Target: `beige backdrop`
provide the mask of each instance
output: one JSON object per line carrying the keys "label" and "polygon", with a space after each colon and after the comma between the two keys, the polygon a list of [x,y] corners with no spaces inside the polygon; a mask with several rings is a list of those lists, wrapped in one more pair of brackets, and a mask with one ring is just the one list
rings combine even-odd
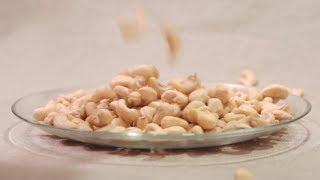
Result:
{"label": "beige backdrop", "polygon": [[[245,0],[241,1],[233,0],[218,1],[208,0],[173,0],[139,1],[145,8],[148,19],[148,32],[144,38],[135,43],[124,44],[119,33],[116,20],[119,16],[130,15],[136,3],[131,0],[88,1],[80,0],[57,1],[39,0],[0,0],[0,81],[2,85],[0,89],[0,179],[35,179],[39,178],[54,179],[58,178],[77,179],[165,179],[174,177],[178,179],[231,179],[234,169],[241,166],[249,167],[256,175],[258,179],[319,179],[320,151],[318,134],[320,98],[319,94],[320,42],[320,0],[285,0],[281,1],[271,0]],[[280,83],[293,87],[304,87],[314,110],[303,120],[315,129],[307,143],[309,148],[299,147],[292,156],[280,155],[276,158],[250,161],[231,165],[162,167],[152,166],[100,165],[89,162],[65,158],[53,158],[36,154],[17,147],[9,143],[8,128],[19,120],[10,112],[10,106],[19,97],[35,91],[80,84],[95,83],[104,83],[119,70],[130,65],[143,63],[156,64],[163,72],[163,77],[167,78],[173,75],[197,72],[202,79],[211,82],[234,82],[242,68],[250,68],[256,71],[262,85],[272,82]],[[167,22],[177,25],[183,37],[183,54],[178,64],[174,68],[167,64],[166,48],[157,25]]]}

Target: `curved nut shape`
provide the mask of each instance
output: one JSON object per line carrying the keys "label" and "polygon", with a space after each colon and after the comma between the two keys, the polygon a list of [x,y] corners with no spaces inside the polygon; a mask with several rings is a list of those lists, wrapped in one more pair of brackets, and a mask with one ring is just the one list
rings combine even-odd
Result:
{"label": "curved nut shape", "polygon": [[238,79],[238,83],[246,86],[254,86],[258,84],[258,82],[256,78],[256,76],[254,72],[250,70],[245,70],[241,72],[241,76],[239,80]]}
{"label": "curved nut shape", "polygon": [[140,65],[135,67],[131,70],[131,74],[134,76],[141,76],[145,78],[146,79],[150,79],[148,78],[153,77],[158,78],[159,76],[159,71],[155,66],[149,65]]}
{"label": "curved nut shape", "polygon": [[190,129],[188,132],[192,133],[196,133],[201,134],[205,131],[200,127],[202,126],[196,125],[191,128]]}
{"label": "curved nut shape", "polygon": [[186,120],[192,123],[196,122],[196,118],[193,113],[190,113],[190,110],[199,108],[200,107],[207,106],[201,101],[191,101],[184,109],[182,113],[182,117]]}
{"label": "curved nut shape", "polygon": [[206,107],[201,107],[197,109],[192,109],[191,112],[192,114],[193,112],[196,118],[196,122],[204,129],[207,130],[211,130],[215,128],[218,119],[218,115],[209,111]]}
{"label": "curved nut shape", "polygon": [[96,103],[92,102],[90,102],[86,104],[85,107],[85,112],[87,117],[92,115],[96,114],[97,110],[97,106]]}
{"label": "curved nut shape", "polygon": [[148,80],[147,85],[151,87],[155,90],[156,90],[157,93],[159,97],[167,90],[170,88],[166,87],[158,81],[159,80],[154,77],[152,77]]}
{"label": "curved nut shape", "polygon": [[95,90],[92,94],[90,98],[90,101],[96,102],[96,103],[103,99],[112,99],[116,98],[116,95],[110,87],[111,86],[106,86]]}
{"label": "curved nut shape", "polygon": [[272,111],[272,114],[276,117],[274,118],[281,121],[284,120],[288,120],[292,119],[292,115],[289,113],[282,110],[276,110]]}
{"label": "curved nut shape", "polygon": [[154,116],[152,121],[158,124],[162,123],[161,122],[161,119],[166,116],[179,116],[181,112],[181,110],[179,106],[175,104],[170,104],[165,102],[159,101],[161,102],[155,102],[150,104],[150,106],[156,108],[156,112]]}
{"label": "curved nut shape", "polygon": [[260,92],[263,97],[270,97],[274,99],[284,99],[288,97],[289,93],[288,88],[284,86],[276,84],[272,84],[270,85],[269,85],[263,89],[260,91],[262,92]]}
{"label": "curved nut shape", "polygon": [[144,117],[150,120],[151,121],[156,112],[156,108],[148,106],[145,106],[140,109],[141,117]]}
{"label": "curved nut shape", "polygon": [[118,75],[116,76],[112,79],[110,84],[112,85],[110,86],[114,88],[116,86],[122,86],[126,87],[130,89],[135,89],[136,87],[136,80],[133,78],[129,76],[125,75]]}
{"label": "curved nut shape", "polygon": [[247,116],[243,114],[235,114],[231,112],[232,113],[228,113],[224,115],[223,120],[228,123],[228,122],[233,121],[239,121],[239,120],[244,118]]}
{"label": "curved nut shape", "polygon": [[133,109],[128,108],[124,100],[122,99],[121,99],[117,101],[117,106],[115,108],[116,113],[118,116],[129,124],[131,124],[137,120],[140,116],[140,114],[139,110]]}
{"label": "curved nut shape", "polygon": [[217,98],[221,100],[223,104],[227,103],[229,100],[231,96],[231,92],[229,88],[226,86],[221,84],[219,85],[218,85],[213,88],[208,89],[208,95],[212,98]]}
{"label": "curved nut shape", "polygon": [[118,85],[114,87],[113,90],[117,96],[117,97],[121,99],[125,99],[125,101],[128,97],[131,91],[130,89],[124,86],[122,86]]}
{"label": "curved nut shape", "polygon": [[237,108],[236,108],[231,111],[235,114],[243,114],[247,116],[254,114],[258,114],[258,112],[251,106],[247,104],[243,104]]}
{"label": "curved nut shape", "polygon": [[53,125],[61,128],[74,129],[78,128],[78,125],[75,123],[69,120],[65,114],[60,113],[56,114],[53,118]]}
{"label": "curved nut shape", "polygon": [[271,125],[279,123],[279,121],[275,119],[275,117],[272,113],[268,112],[266,113],[261,114],[261,116],[257,118],[251,118],[250,121],[250,125],[253,127],[259,127]]}
{"label": "curved nut shape", "polygon": [[154,123],[150,123],[146,125],[145,130],[147,132],[158,131],[159,132],[163,130],[158,124]]}
{"label": "curved nut shape", "polygon": [[189,125],[187,121],[183,119],[177,117],[169,116],[164,116],[166,117],[162,118],[161,122],[161,126],[162,128],[166,128],[174,126],[179,126],[185,129],[188,129],[189,127]]}
{"label": "curved nut shape", "polygon": [[165,102],[178,104],[179,106],[184,107],[188,104],[188,97],[184,94],[178,91],[174,90],[168,90],[166,91],[162,94],[161,99],[162,100]]}
{"label": "curved nut shape", "polygon": [[48,115],[50,113],[54,111],[56,109],[53,107],[42,107],[35,109],[33,113],[33,117],[37,120],[39,121],[43,121]]}
{"label": "curved nut shape", "polygon": [[209,98],[208,93],[206,89],[198,89],[194,91],[189,94],[189,101],[201,101],[205,103],[207,103],[207,102]]}
{"label": "curved nut shape", "polygon": [[141,105],[142,99],[140,93],[139,93],[135,91],[133,92],[128,95],[128,99],[127,100],[129,105],[132,106],[137,106]]}
{"label": "curved nut shape", "polygon": [[143,87],[138,90],[138,92],[141,96],[142,104],[145,104],[146,105],[152,102],[153,101],[157,100],[158,96],[156,91],[153,88],[149,87],[145,86],[147,87]]}
{"label": "curved nut shape", "polygon": [[170,81],[169,84],[170,85],[177,90],[181,92],[186,95],[190,94],[193,91],[201,87],[201,82],[199,78],[198,78],[196,74],[192,74],[194,75],[190,75],[185,79],[175,79]]}
{"label": "curved nut shape", "polygon": [[111,123],[111,122],[114,118],[114,117],[111,112],[107,109],[99,109],[97,112],[97,118],[98,122],[94,122],[93,126],[94,125],[100,127],[104,126]]}
{"label": "curved nut shape", "polygon": [[223,105],[220,99],[216,98],[212,98],[208,100],[208,107],[209,107],[211,112],[216,113],[219,115],[222,115],[223,113]]}

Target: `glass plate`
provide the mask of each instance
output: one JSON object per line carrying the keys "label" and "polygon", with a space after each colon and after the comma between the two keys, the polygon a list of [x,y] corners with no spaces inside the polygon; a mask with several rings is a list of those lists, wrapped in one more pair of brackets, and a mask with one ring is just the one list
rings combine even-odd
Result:
{"label": "glass plate", "polygon": [[[194,148],[225,145],[244,141],[271,134],[287,126],[291,123],[303,117],[311,111],[311,104],[305,99],[301,97],[290,95],[285,101],[288,103],[293,114],[293,119],[289,121],[286,121],[276,125],[267,126],[263,127],[223,132],[216,132],[200,134],[192,134],[188,133],[177,135],[154,135],[146,133],[126,132],[99,132],[83,131],[72,129],[66,129],[38,123],[37,121],[33,119],[33,110],[46,104],[50,100],[58,97],[59,95],[68,93],[78,89],[87,89],[89,88],[77,87],[67,88],[45,91],[28,95],[17,100],[12,106],[12,112],[18,117],[24,121],[49,133],[57,136],[74,140],[86,143],[108,146],[122,147],[127,148],[150,149],[171,149]],[[248,87],[232,84],[226,84],[230,87],[242,91],[247,91]]]}

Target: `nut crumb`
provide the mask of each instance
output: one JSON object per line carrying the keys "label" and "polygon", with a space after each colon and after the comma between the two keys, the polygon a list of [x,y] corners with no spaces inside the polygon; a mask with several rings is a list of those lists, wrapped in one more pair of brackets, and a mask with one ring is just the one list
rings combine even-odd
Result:
{"label": "nut crumb", "polygon": [[246,168],[238,168],[235,173],[234,176],[234,180],[254,180],[254,177],[252,173]]}

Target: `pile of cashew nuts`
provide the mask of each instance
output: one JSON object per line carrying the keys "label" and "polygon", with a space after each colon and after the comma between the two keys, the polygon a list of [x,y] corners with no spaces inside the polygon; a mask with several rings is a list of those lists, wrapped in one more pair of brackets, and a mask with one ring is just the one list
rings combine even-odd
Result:
{"label": "pile of cashew nuts", "polygon": [[34,110],[34,118],[38,121],[42,123],[62,128],[74,129],[88,131],[131,132],[142,132],[154,134],[171,134],[216,132],[227,131],[273,125],[292,118],[288,105],[281,100],[288,98],[289,91],[287,87],[281,85],[273,84],[266,87],[259,91],[254,88],[249,88],[247,93],[240,91],[222,84],[211,87],[207,87],[199,79],[196,74],[192,74],[183,79],[180,78],[171,80],[165,84],[159,82],[159,72],[156,67],[149,65],[140,65],[123,71],[113,78],[109,84],[89,92],[81,90],[61,96],[48,102],[45,106]]}

